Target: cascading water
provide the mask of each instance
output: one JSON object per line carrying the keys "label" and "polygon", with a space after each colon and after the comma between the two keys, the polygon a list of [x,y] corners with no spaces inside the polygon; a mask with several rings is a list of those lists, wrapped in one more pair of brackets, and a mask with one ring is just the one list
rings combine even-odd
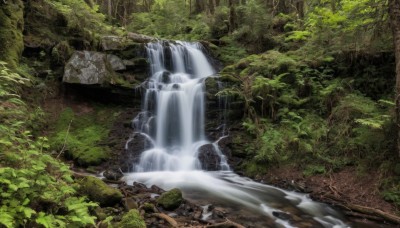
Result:
{"label": "cascading water", "polygon": [[[140,163],[135,166],[134,170],[138,172],[149,171],[178,171],[201,170],[201,165],[197,157],[197,152],[199,147],[208,143],[205,138],[204,129],[204,79],[208,76],[213,75],[215,71],[201,50],[201,46],[197,43],[191,43],[177,42],[176,44],[170,43],[166,44],[160,42],[156,43],[151,43],[147,45],[147,53],[149,57],[151,65],[151,77],[148,82],[147,88],[145,92],[143,109],[139,117],[136,119],[135,124],[140,133],[146,135],[154,144],[152,148],[144,152],[141,157]],[[226,161],[222,153],[218,153],[222,158]]]}
{"label": "cascading water", "polygon": [[[146,137],[149,143],[149,148],[142,153],[139,162],[134,165],[134,172],[126,176],[127,182],[131,183],[135,181],[150,185],[155,184],[166,189],[177,187],[181,188],[187,197],[197,198],[199,195],[219,202],[223,201],[240,208],[247,208],[263,216],[267,216],[274,223],[286,227],[293,227],[289,222],[273,217],[274,212],[297,213],[297,216],[311,219],[319,227],[348,227],[337,212],[323,204],[311,201],[306,195],[285,191],[271,186],[260,184],[231,172],[225,157],[218,146],[218,141],[209,143],[204,134],[205,116],[204,80],[216,72],[202,51],[202,47],[199,43],[177,42],[157,42],[147,44],[147,52],[151,67],[151,76],[147,82],[142,107],[142,111],[134,120],[135,130]],[[198,157],[199,147],[210,143],[220,160],[219,171],[215,172],[207,172],[202,170],[202,165]],[[223,132],[222,137],[226,137]]]}

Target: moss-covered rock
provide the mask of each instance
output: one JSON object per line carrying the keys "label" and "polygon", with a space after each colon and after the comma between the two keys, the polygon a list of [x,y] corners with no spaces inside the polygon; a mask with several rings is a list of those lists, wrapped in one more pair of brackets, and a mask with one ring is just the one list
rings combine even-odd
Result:
{"label": "moss-covered rock", "polygon": [[98,165],[107,159],[110,153],[110,148],[106,145],[101,144],[107,137],[112,123],[115,118],[115,110],[109,108],[97,107],[96,109],[83,115],[78,115],[70,108],[65,109],[61,114],[55,126],[54,133],[50,136],[51,148],[57,151],[64,149],[66,158],[73,160],[80,166],[85,167]]}
{"label": "moss-covered rock", "polygon": [[139,211],[135,209],[133,209],[124,215],[121,221],[117,226],[117,227],[122,228],[146,228],[146,226],[145,222],[141,216],[140,215]]}
{"label": "moss-covered rock", "polygon": [[167,210],[173,210],[179,207],[181,204],[183,200],[182,195],[182,193],[180,189],[178,189],[176,188],[164,193],[158,198],[157,203]]}
{"label": "moss-covered rock", "polygon": [[111,187],[106,184],[101,180],[97,178],[91,176],[87,176],[81,180],[81,186],[80,191],[84,194],[88,196],[90,200],[97,202],[99,202],[101,206],[113,206],[116,204],[121,202],[123,196],[121,192],[117,189]]}
{"label": "moss-covered rock", "polygon": [[22,0],[11,0],[6,3],[2,4],[0,8],[0,42],[1,46],[0,51],[0,60],[4,61],[9,63],[12,68],[17,66],[24,47],[22,31],[24,26],[23,9],[24,8]]}

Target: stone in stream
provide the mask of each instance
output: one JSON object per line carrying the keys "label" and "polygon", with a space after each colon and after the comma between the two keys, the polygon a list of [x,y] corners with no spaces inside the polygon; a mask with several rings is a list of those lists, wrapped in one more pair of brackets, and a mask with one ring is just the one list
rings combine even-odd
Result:
{"label": "stone in stream", "polygon": [[293,217],[291,215],[284,212],[274,211],[273,210],[272,215],[282,220],[289,220]]}
{"label": "stone in stream", "polygon": [[123,174],[120,168],[118,167],[110,167],[112,168],[108,168],[105,172],[104,170],[103,176],[108,180],[116,181],[120,180],[123,176]]}
{"label": "stone in stream", "polygon": [[165,209],[168,210],[173,210],[179,207],[183,201],[182,194],[181,190],[176,188],[164,193],[157,199],[157,203]]}
{"label": "stone in stream", "polygon": [[162,78],[162,82],[166,84],[170,83],[171,81],[171,77],[170,79],[171,73],[172,72],[166,71],[164,73],[163,71]]}
{"label": "stone in stream", "polygon": [[217,154],[212,144],[205,144],[199,148],[198,157],[202,166],[203,171],[204,170],[211,171],[215,171],[220,169],[220,165],[221,159]]}

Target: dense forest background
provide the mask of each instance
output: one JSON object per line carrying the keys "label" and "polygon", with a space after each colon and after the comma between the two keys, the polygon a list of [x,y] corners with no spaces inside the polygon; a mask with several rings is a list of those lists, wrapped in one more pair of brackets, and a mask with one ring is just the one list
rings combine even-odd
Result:
{"label": "dense forest background", "polygon": [[[397,1],[375,0],[146,0],[0,0],[0,201],[0,226],[11,227],[28,226],[67,226],[80,227],[101,222],[111,224],[112,217],[100,219],[93,214],[96,203],[88,201],[79,181],[73,177],[68,165],[59,160],[69,129],[68,124],[60,125],[65,132],[56,140],[48,126],[51,118],[41,107],[47,98],[56,94],[62,77],[62,68],[75,50],[97,50],[103,35],[126,37],[129,31],[161,39],[201,41],[220,66],[220,79],[226,87],[216,95],[227,98],[243,110],[243,115],[233,121],[238,130],[232,135],[233,155],[243,160],[237,167],[249,176],[263,175],[275,167],[296,167],[306,176],[334,173],[350,166],[356,169],[355,175],[368,175],[372,172],[379,175],[379,195],[397,208],[400,204],[400,165],[398,145],[397,95],[396,91],[396,56],[400,48],[396,43],[400,42],[400,7]],[[397,64],[397,71],[400,75],[400,64]]]}

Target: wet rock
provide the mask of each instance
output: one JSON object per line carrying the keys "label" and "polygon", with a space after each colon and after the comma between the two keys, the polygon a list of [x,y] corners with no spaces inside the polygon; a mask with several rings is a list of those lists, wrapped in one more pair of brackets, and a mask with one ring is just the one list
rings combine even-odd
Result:
{"label": "wet rock", "polygon": [[165,190],[164,190],[159,187],[155,185],[153,185],[149,188],[153,191],[153,193],[161,194],[165,192]]}
{"label": "wet rock", "polygon": [[290,220],[291,218],[292,217],[288,214],[283,212],[275,211],[274,211],[272,212],[273,216],[274,216],[280,219],[285,220]]}
{"label": "wet rock", "polygon": [[110,168],[105,171],[104,170],[103,176],[108,180],[116,181],[120,180],[123,176],[123,174],[120,168],[118,167],[114,167]]}
{"label": "wet rock", "polygon": [[124,172],[128,172],[133,171],[133,165],[131,164],[136,164],[139,160],[142,152],[152,146],[151,141],[146,137],[141,134],[134,133],[131,137],[128,142],[126,146],[127,146],[120,157],[119,166],[120,166],[122,171]]}
{"label": "wet rock", "polygon": [[164,72],[163,73],[162,78],[162,82],[166,84],[170,83],[171,81],[170,77],[171,73],[172,72],[166,71]]}
{"label": "wet rock", "polygon": [[122,193],[117,189],[111,187],[106,184],[101,180],[97,178],[90,176],[85,176],[81,181],[81,186],[80,191],[84,194],[88,196],[90,200],[94,201],[99,202],[101,206],[113,206],[116,204],[120,203],[122,199]]}
{"label": "wet rock", "polygon": [[181,190],[180,190],[176,188],[164,193],[157,199],[157,203],[165,209],[168,210],[173,210],[179,207],[183,201],[182,194]]}
{"label": "wet rock", "polygon": [[172,87],[173,89],[178,90],[180,89],[180,85],[178,84],[174,84]]}
{"label": "wet rock", "polygon": [[202,169],[209,171],[215,171],[220,169],[220,164],[221,160],[219,156],[217,154],[212,144],[205,144],[199,148],[198,159],[199,159],[202,166]]}

